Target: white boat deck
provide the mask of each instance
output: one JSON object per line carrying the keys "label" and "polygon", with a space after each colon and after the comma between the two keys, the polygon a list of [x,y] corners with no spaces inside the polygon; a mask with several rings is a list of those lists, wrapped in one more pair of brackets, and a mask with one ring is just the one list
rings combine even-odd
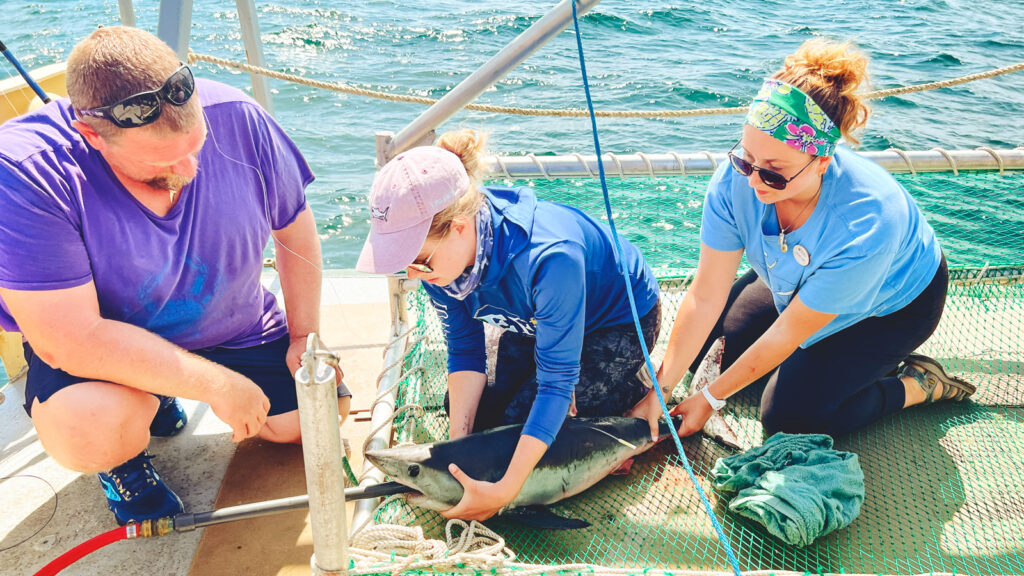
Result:
{"label": "white boat deck", "polygon": [[[33,574],[44,565],[80,542],[117,527],[94,475],[75,473],[60,466],[46,455],[23,408],[23,380],[4,389],[5,400],[0,406],[0,556],[0,576]],[[333,271],[325,276],[321,335],[326,343],[341,356],[347,384],[354,392],[353,410],[365,409],[374,396],[373,387],[381,366],[381,353],[386,342],[389,323],[386,279]],[[173,438],[155,438],[150,446],[155,465],[167,483],[179,494],[190,513],[212,510],[225,473],[236,449],[229,427],[219,420],[205,404],[184,400],[190,423],[183,433]],[[178,575],[204,573],[203,566],[192,566],[204,530],[152,539],[116,542],[84,558],[61,573],[66,575],[127,574],[137,573]],[[238,572],[225,572],[220,562],[216,573],[261,574],[310,574],[308,557],[312,542],[307,525],[294,545],[305,558],[305,565],[289,560],[255,570],[240,563]],[[351,440],[356,453],[368,426],[355,411],[343,428],[343,434]],[[233,548],[238,551],[260,547],[258,531],[247,541],[240,541]],[[267,276],[268,285],[274,286],[274,276]],[[352,467],[359,468],[358,453]]]}

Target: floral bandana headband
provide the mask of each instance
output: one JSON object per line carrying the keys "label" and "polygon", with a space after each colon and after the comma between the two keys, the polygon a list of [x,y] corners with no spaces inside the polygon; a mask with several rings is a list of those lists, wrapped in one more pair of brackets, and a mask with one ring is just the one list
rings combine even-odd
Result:
{"label": "floral bandana headband", "polygon": [[815,156],[832,156],[842,133],[837,126],[809,96],[797,88],[775,79],[768,79],[764,83],[751,104],[746,119],[747,123],[794,148]]}

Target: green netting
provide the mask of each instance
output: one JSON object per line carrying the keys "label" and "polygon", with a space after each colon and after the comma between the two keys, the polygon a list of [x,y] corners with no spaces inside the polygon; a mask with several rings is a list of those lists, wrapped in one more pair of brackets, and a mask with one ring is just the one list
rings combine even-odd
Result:
{"label": "green netting", "polygon": [[[944,173],[898,176],[915,197],[940,236],[951,267],[951,282],[945,315],[936,333],[921,350],[942,360],[953,372],[980,385],[971,402],[937,404],[903,411],[855,433],[836,439],[837,448],[858,453],[865,475],[867,495],[861,514],[851,525],[801,549],[783,544],[755,523],[730,515],[711,489],[707,476],[716,459],[729,453],[702,435],[684,439],[685,451],[713,504],[744,570],[789,570],[798,572],[919,574],[934,571],[979,574],[1024,574],[1024,388],[1021,373],[1024,342],[1024,201],[1017,197],[1024,174],[971,173],[958,176]],[[530,530],[498,520],[491,522],[523,562],[553,565],[583,563],[620,568],[728,571],[730,565],[673,447],[665,443],[639,458],[629,476],[610,477],[583,494],[554,506],[557,513],[590,521],[589,529],[561,532]],[[618,231],[640,247],[661,279],[665,320],[654,358],[660,358],[697,257],[700,214],[707,178],[611,179],[609,183]],[[422,442],[447,438],[447,422],[442,405],[446,381],[446,351],[440,326],[422,291],[408,295],[408,306],[418,322],[405,358],[406,375],[398,386],[398,405],[420,404],[426,416],[401,416],[396,422],[396,440]],[[553,180],[530,183],[542,198],[572,204],[599,218],[603,213],[599,182]],[[757,415],[762,384],[752,385],[731,400],[724,414],[746,441],[756,446],[764,439]],[[397,502],[379,510],[376,521],[420,525],[429,537],[443,537],[444,520],[439,515]]]}

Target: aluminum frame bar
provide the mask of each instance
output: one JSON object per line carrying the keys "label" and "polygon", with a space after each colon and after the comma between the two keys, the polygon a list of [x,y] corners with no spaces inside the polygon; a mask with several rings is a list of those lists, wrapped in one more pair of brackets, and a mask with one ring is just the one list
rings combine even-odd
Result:
{"label": "aluminum frame bar", "polygon": [[122,25],[126,26],[135,27],[136,25],[132,0],[118,0],[119,13]]}
{"label": "aluminum frame bar", "polygon": [[[861,154],[893,173],[913,173],[962,171],[993,171],[1024,170],[1024,149],[933,150],[911,151],[894,150],[861,152]],[[720,164],[729,162],[725,153],[700,152],[696,153],[618,154],[604,154],[604,169],[608,177],[698,176],[712,174]],[[595,155],[574,154],[557,156],[489,156],[485,158],[485,168],[490,178],[528,179],[598,177],[598,167]]]}
{"label": "aluminum frame bar", "polygon": [[[376,431],[367,442],[366,450],[384,449],[390,447],[392,428],[391,418],[395,411],[396,396],[396,383],[402,376],[403,368],[401,362],[406,352],[404,342],[400,337],[407,332],[409,323],[405,302],[405,291],[413,286],[402,276],[388,276],[388,289],[392,324],[390,334],[390,343],[384,354],[383,365],[384,372],[379,380],[378,389],[378,398],[371,407],[371,418],[370,429]],[[352,524],[352,530],[358,530],[370,519],[373,512],[379,504],[379,499],[364,499],[355,503]],[[369,460],[364,458],[363,462],[360,487],[383,483],[385,479],[384,473],[374,466]]]}
{"label": "aluminum frame bar", "polygon": [[189,47],[190,30],[192,21],[193,0],[161,0],[160,4],[157,36],[171,47],[182,62],[187,62]]}
{"label": "aluminum frame bar", "polygon": [[[254,0],[236,0],[237,11],[241,28],[241,32],[248,65],[262,67],[266,66],[263,49],[263,45],[260,35],[258,17]],[[253,90],[253,97],[267,112],[273,115],[273,111],[269,80],[261,74],[253,72],[250,76]]]}
{"label": "aluminum frame bar", "polygon": [[[572,22],[572,0],[564,0],[508,44],[499,52],[404,128],[385,145],[378,158],[381,165],[406,149],[421,144],[437,127],[455,114],[562,31]],[[580,17],[598,4],[600,0],[577,0],[577,13]]]}

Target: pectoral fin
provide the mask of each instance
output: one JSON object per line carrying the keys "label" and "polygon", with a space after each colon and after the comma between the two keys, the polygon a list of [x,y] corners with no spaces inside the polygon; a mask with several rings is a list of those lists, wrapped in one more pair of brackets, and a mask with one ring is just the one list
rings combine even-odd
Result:
{"label": "pectoral fin", "polygon": [[571,530],[587,528],[591,524],[583,520],[570,518],[557,515],[545,506],[538,505],[513,508],[502,513],[500,517],[531,528],[551,530]]}

